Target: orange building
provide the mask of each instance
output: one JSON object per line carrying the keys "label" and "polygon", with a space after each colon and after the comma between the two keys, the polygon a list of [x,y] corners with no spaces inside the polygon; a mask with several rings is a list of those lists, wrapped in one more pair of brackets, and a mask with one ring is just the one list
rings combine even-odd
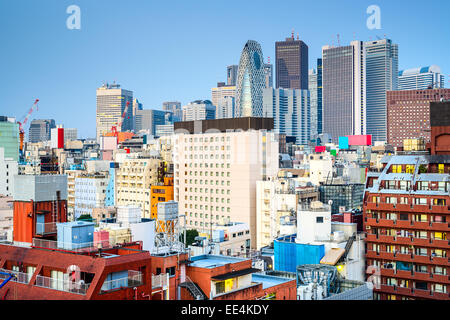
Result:
{"label": "orange building", "polygon": [[167,202],[174,199],[174,194],[173,177],[163,177],[164,181],[163,185],[155,185],[151,186],[151,219],[157,219],[157,207],[158,203],[163,202]]}
{"label": "orange building", "polygon": [[104,135],[106,136],[117,136],[117,143],[122,143],[122,142],[131,138],[134,136],[134,133],[130,132],[109,132]]}
{"label": "orange building", "polygon": [[56,238],[56,223],[67,222],[67,176],[63,175],[20,175],[15,178],[15,186],[13,196],[13,241],[20,242],[32,243],[34,238],[41,238],[52,239]]}

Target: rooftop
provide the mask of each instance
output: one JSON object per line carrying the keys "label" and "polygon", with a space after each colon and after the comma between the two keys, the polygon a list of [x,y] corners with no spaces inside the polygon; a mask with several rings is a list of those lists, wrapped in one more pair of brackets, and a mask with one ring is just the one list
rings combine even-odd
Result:
{"label": "rooftop", "polygon": [[282,284],[293,280],[293,279],[269,275],[267,275],[259,273],[253,273],[252,276],[252,282],[255,282],[262,283],[262,286],[263,290],[268,288]]}
{"label": "rooftop", "polygon": [[191,258],[192,263],[189,265],[192,267],[207,268],[211,269],[212,268],[220,267],[228,264],[241,262],[247,260],[247,259],[226,256],[216,255],[201,255],[192,257]]}

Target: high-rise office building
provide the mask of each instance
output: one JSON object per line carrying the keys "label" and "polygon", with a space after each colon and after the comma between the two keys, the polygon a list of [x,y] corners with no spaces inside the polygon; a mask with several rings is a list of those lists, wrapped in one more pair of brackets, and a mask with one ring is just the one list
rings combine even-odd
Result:
{"label": "high-rise office building", "polygon": [[227,119],[232,118],[234,117],[235,107],[235,100],[234,96],[226,96],[222,98],[221,98],[216,106],[216,119]]}
{"label": "high-rise office building", "polygon": [[156,125],[164,125],[166,121],[166,114],[168,111],[145,109],[136,111],[135,126],[135,131],[138,132],[142,130],[147,131],[150,135],[155,135],[156,131]]}
{"label": "high-rise office building", "polygon": [[365,70],[364,47],[362,41],[353,41],[347,46],[341,46],[337,47],[325,46],[322,49],[322,90],[323,112],[322,116],[323,122],[323,128],[322,132],[330,135],[333,142],[337,142],[339,136],[364,134],[365,130],[364,126],[365,118]]}
{"label": "high-rise office building", "polygon": [[237,75],[238,69],[238,65],[232,65],[227,67],[227,85],[230,86],[236,86]]}
{"label": "high-rise office building", "polygon": [[16,124],[15,118],[9,118],[5,116],[0,116],[0,148],[4,148],[4,158],[12,159],[14,161],[18,161],[19,157],[19,126],[17,122]]}
{"label": "high-rise office building", "polygon": [[308,89],[308,46],[302,41],[300,41],[297,34],[297,40],[294,39],[294,32],[292,36],[284,41],[278,41],[275,43],[276,63],[276,88]]}
{"label": "high-rise office building", "polygon": [[211,119],[215,119],[216,113],[216,107],[208,100],[197,100],[192,102],[187,105],[182,107],[183,113],[183,121],[206,120]]}
{"label": "high-rise office building", "polygon": [[390,39],[384,39],[380,40],[365,42],[364,45],[365,50],[366,70],[366,134],[372,135],[373,141],[386,141],[387,116],[387,111],[386,92],[390,90],[397,90],[398,72],[398,45],[393,43]]}
{"label": "high-rise office building", "polygon": [[270,88],[273,87],[273,65],[269,63],[265,64],[264,63],[265,79],[265,86],[266,88]]}
{"label": "high-rise office building", "polygon": [[296,139],[296,144],[307,144],[310,138],[310,98],[308,90],[273,88],[266,88],[263,92],[263,117],[274,118],[274,126],[275,132],[289,136],[294,136]]}
{"label": "high-rise office building", "polygon": [[182,113],[181,103],[177,101],[170,101],[166,102],[163,102],[162,109],[164,111],[171,111],[173,115],[172,117],[172,121],[175,122],[182,121],[183,111]]}
{"label": "high-rise office building", "polygon": [[236,94],[236,86],[226,85],[222,82],[218,82],[216,87],[212,88],[211,91],[211,103],[215,106],[219,106],[219,102],[225,97],[232,97],[234,98]]}
{"label": "high-rise office building", "polygon": [[430,65],[432,66],[409,69],[400,71],[398,77],[398,90],[422,90],[431,89],[444,88],[445,82],[445,78],[441,71],[440,67],[435,65]]}
{"label": "high-rise office building", "polygon": [[318,75],[316,69],[310,69],[308,76],[308,84],[310,95],[310,120],[311,124],[310,128],[311,136],[314,136],[318,134]]}
{"label": "high-rise office building", "polygon": [[133,99],[132,111],[133,119],[133,126],[132,130],[135,131],[136,129],[135,124],[136,126],[136,118],[137,110],[143,110],[143,106],[142,103],[139,102],[137,98]]}
{"label": "high-rise office building", "polygon": [[96,129],[96,133],[97,141],[101,141],[99,137],[111,131],[112,127],[118,124],[126,107],[127,102],[130,103],[122,124],[121,131],[133,130],[133,92],[126,90],[120,88],[120,85],[114,83],[109,85],[107,83],[96,90],[97,98]]}
{"label": "high-rise office building", "polygon": [[29,130],[29,142],[34,143],[44,141],[49,141],[51,137],[51,129],[56,128],[55,120],[53,119],[36,119],[31,122]]}
{"label": "high-rise office building", "polygon": [[430,89],[428,90],[399,90],[387,92],[387,142],[395,147],[401,147],[405,139],[413,139],[424,138],[425,142],[430,142],[430,103],[442,100],[450,99],[450,89]]}
{"label": "high-rise office building", "polygon": [[216,108],[216,119],[230,118],[234,117],[235,104],[235,100],[236,86],[226,85],[222,82],[218,82],[217,87],[211,89],[212,103]]}
{"label": "high-rise office building", "polygon": [[253,40],[249,40],[245,45],[241,55],[238,70],[236,94],[235,117],[262,117],[262,92],[265,87],[265,78],[263,54],[259,43]]}

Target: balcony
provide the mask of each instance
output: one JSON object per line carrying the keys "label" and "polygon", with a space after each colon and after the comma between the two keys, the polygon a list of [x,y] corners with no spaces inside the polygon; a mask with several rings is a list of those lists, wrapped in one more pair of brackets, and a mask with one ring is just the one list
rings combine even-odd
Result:
{"label": "balcony", "polygon": [[379,204],[377,203],[371,202],[367,202],[366,209],[367,210],[377,210],[379,206]]}
{"label": "balcony", "polygon": [[377,225],[379,227],[394,227],[395,225],[394,226],[394,222],[393,220],[383,219],[379,219]]}
{"label": "balcony", "polygon": [[73,282],[75,281],[57,279],[38,275],[36,278],[36,286],[55,290],[78,294],[82,295],[86,295],[87,291],[89,288],[90,284],[86,284],[81,280],[78,282]]}
{"label": "balcony", "polygon": [[[0,268],[0,271],[3,272],[10,274],[14,274],[15,276],[9,281],[11,281],[24,284],[28,284],[31,278],[32,274],[29,274],[21,272]],[[6,279],[10,277],[9,276],[2,274],[0,274],[0,280],[1,282]]]}
{"label": "balcony", "polygon": [[432,222],[430,228],[432,230],[441,231],[445,231],[449,232],[450,230],[450,223]]}
{"label": "balcony", "polygon": [[410,204],[400,204],[398,203],[395,208],[395,211],[408,212],[412,211],[412,208]]}
{"label": "balcony", "polygon": [[417,289],[413,289],[413,293],[415,297],[424,298],[428,299],[433,298],[431,295],[431,291],[429,290]]}
{"label": "balcony", "polygon": [[128,270],[128,276],[117,279],[106,281],[103,284],[100,293],[106,293],[115,290],[120,290],[124,288],[135,287],[140,286],[144,284],[143,279],[142,273],[137,271],[132,270]]}

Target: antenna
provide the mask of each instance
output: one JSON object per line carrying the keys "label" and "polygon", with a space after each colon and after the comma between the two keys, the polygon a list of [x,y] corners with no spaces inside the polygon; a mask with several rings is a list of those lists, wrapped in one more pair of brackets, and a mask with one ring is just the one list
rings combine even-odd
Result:
{"label": "antenna", "polygon": [[291,35],[292,39],[294,39],[294,29],[293,27]]}
{"label": "antenna", "polygon": [[337,34],[337,44],[339,48],[340,46],[340,36],[341,35]]}
{"label": "antenna", "polygon": [[268,64],[270,64],[270,56],[268,56]]}
{"label": "antenna", "polygon": [[297,40],[299,40],[299,33],[297,31]]}

